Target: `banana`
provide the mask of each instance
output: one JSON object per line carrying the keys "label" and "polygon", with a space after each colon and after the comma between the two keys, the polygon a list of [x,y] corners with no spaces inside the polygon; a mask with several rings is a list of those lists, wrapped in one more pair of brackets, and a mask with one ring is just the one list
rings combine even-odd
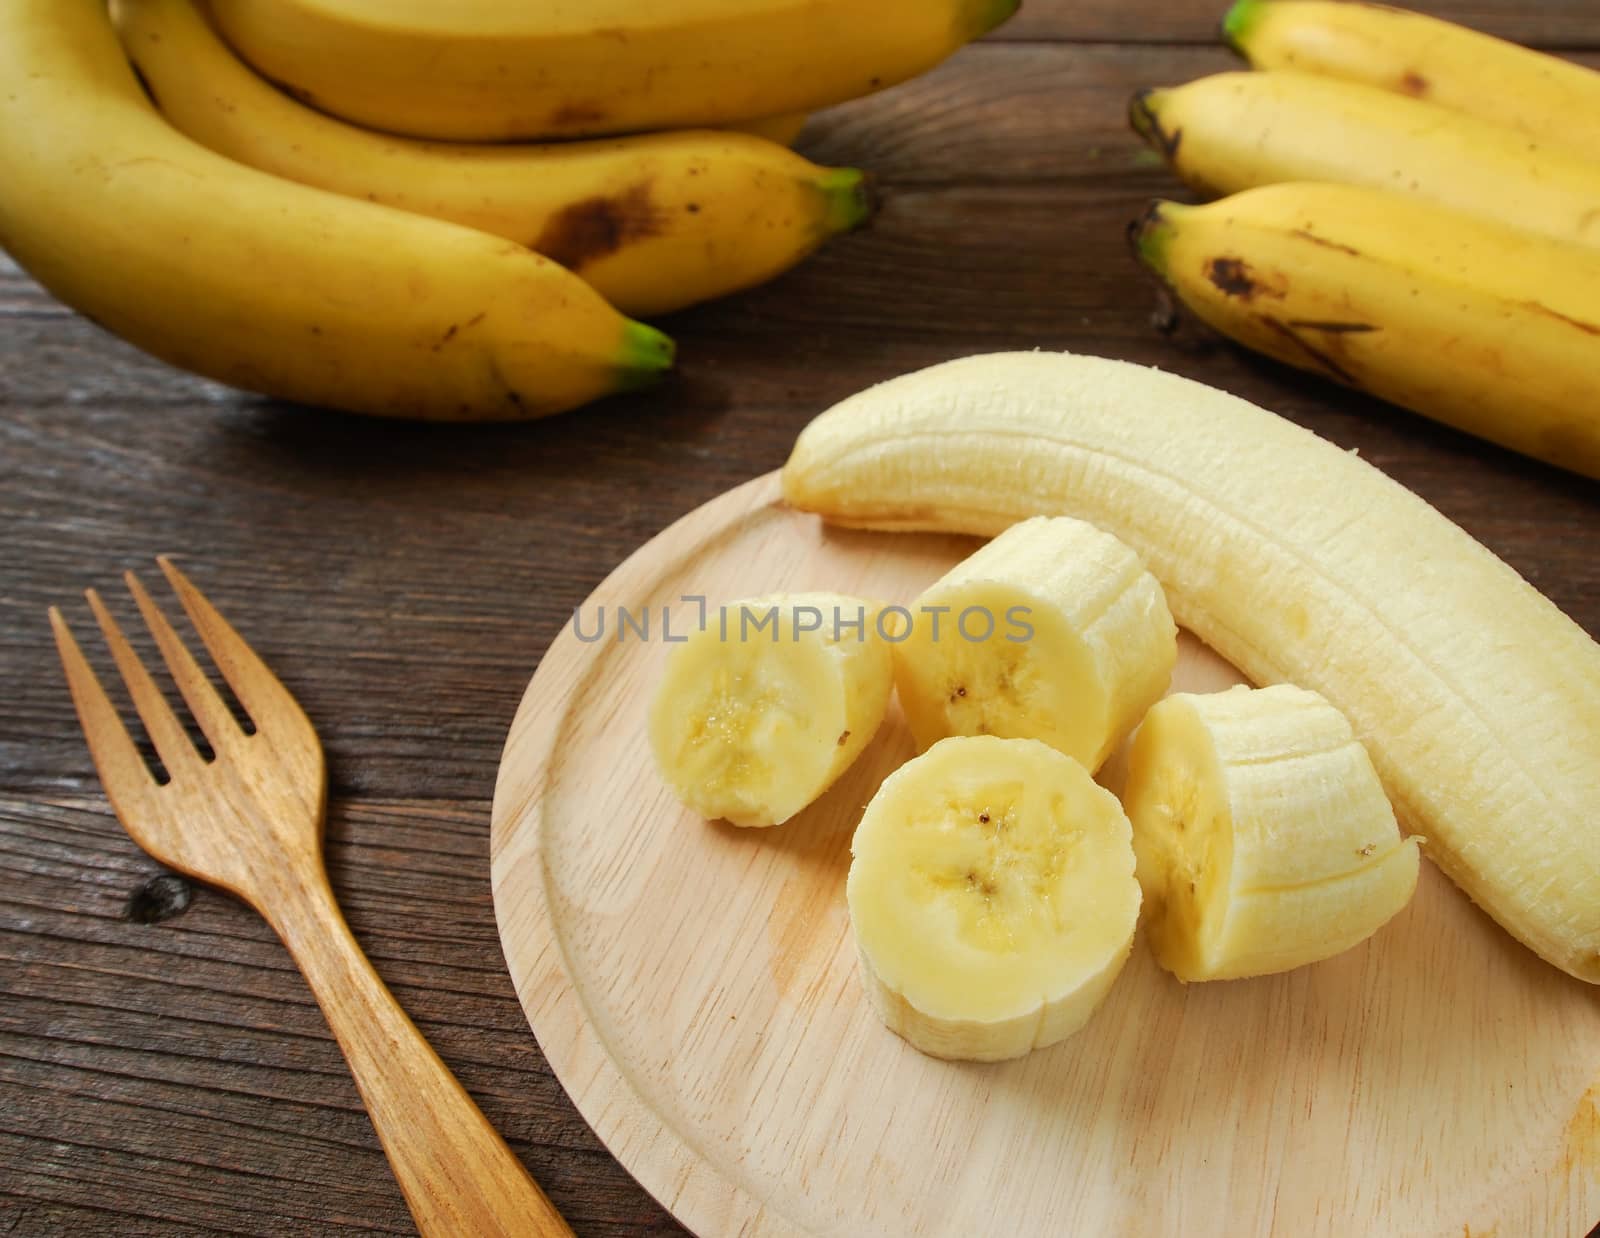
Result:
{"label": "banana", "polygon": [[1324,0],[1238,0],[1223,21],[1224,38],[1257,69],[1296,70],[1358,82],[1430,101],[1518,131],[1538,141],[1568,149],[1600,163],[1600,73],[1427,15],[1374,4]]}
{"label": "banana", "polygon": [[1081,765],[1037,740],[977,736],[946,738],[887,777],[865,810],[853,838],[846,897],[866,995],[888,1027],[925,1053],[943,1058],[988,1061],[1008,1059],[1057,1042],[1081,1028],[1108,992],[1130,953],[1140,905],[1129,823],[1115,797],[1095,784]]}
{"label": "banana", "polygon": [[1337,185],[1281,185],[1255,189],[1202,207],[1158,202],[1133,229],[1138,254],[1202,320],[1226,335],[1284,362],[1359,388],[1503,446],[1592,477],[1600,477],[1600,408],[1594,397],[1600,371],[1600,252],[1556,242],[1397,195]]}
{"label": "banana", "polygon": [[783,491],[790,505],[854,527],[996,534],[1029,515],[1070,515],[1090,521],[1130,545],[1162,585],[1173,616],[1258,684],[1290,682],[1320,693],[1345,714],[1368,750],[1402,821],[1428,839],[1429,856],[1507,930],[1558,968],[1600,984],[1600,646],[1503,562],[1432,508],[1359,458],[1256,406],[1184,378],[1117,361],[1061,354],[1015,353],[966,358],[894,379],[841,402],[805,427],[783,471]]}
{"label": "banana", "polygon": [[652,702],[648,726],[653,756],[663,779],[683,803],[709,819],[723,819],[742,827],[770,826],[787,820],[822,794],[856,759],[882,723],[893,683],[889,646],[880,631],[876,604],[831,593],[815,592],[766,596],[727,604],[673,652]]}
{"label": "banana", "polygon": [[1400,97],[1372,86],[1292,72],[1233,72],[1206,77],[1177,88],[1140,92],[1129,105],[1132,125],[1194,189],[1211,197],[1278,182],[1335,182],[1391,190],[1566,241],[1600,245],[1600,166],[1564,149],[1529,139],[1513,130],[1421,100]]}
{"label": "banana", "polygon": [[1338,954],[1370,936],[1409,903],[1418,878],[1418,839],[1403,839],[1368,755],[1342,715],[1317,694],[1284,684],[1257,690],[1241,686],[1213,695],[1174,694],[1150,709],[1133,743],[1123,804],[1131,821],[1148,938],[1157,961],[1183,981],[1238,978],[1284,971]]}
{"label": "banana", "polygon": [[711,125],[826,106],[884,88],[923,72],[1012,15],[1021,0],[806,0],[676,0],[565,0],[535,5],[512,0],[459,0],[450,4],[395,3],[391,0],[224,0],[212,9],[226,37],[256,69],[317,108],[366,126],[417,137],[474,140],[568,137]]}
{"label": "banana", "polygon": [[141,348],[173,364],[254,392],[363,412],[441,418],[520,418],[555,412],[638,383],[671,363],[670,340],[617,314],[583,280],[518,246],[467,229],[288,183],[218,157],[175,132],[153,110],[129,68],[101,0],[5,0],[0,18],[0,244],[58,298]]}
{"label": "banana", "polygon": [[129,56],[166,119],[190,137],[226,157],[297,182],[464,225],[525,245],[575,271],[616,307],[628,314],[659,314],[760,283],[793,266],[831,235],[859,225],[869,213],[863,175],[852,169],[823,169],[780,146],[751,135],[705,130],[536,147],[426,143],[372,133],[308,109],[259,78],[237,59],[211,27],[196,0],[114,0],[113,15]]}
{"label": "banana", "polygon": [[1176,659],[1176,629],[1158,584],[1126,545],[1078,519],[1038,517],[1013,526],[958,565],[917,599],[907,633],[893,647],[897,691],[919,749],[947,736],[984,734],[1041,740],[1095,771],[1167,689]]}

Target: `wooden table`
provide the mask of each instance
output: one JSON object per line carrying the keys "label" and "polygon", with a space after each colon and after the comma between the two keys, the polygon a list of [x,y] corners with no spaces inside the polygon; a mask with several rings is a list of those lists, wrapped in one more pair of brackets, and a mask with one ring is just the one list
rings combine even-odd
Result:
{"label": "wooden table", "polygon": [[[1252,398],[1353,449],[1428,499],[1509,561],[1589,631],[1600,635],[1600,488],[1216,344],[1187,325],[1167,334],[1156,293],[1124,250],[1123,228],[1147,198],[1179,190],[1123,125],[1129,93],[1231,66],[1213,36],[1220,0],[1032,0],[1016,22],[920,81],[815,117],[800,145],[814,159],[874,169],[887,194],[879,221],[763,290],[674,317],[683,374],[663,389],[525,427],[445,428],[370,421],[245,398],[154,363],[69,313],[12,266],[0,266],[0,509],[6,536],[0,602],[0,1234],[406,1233],[411,1225],[341,1058],[300,978],[261,920],[230,897],[199,889],[183,914],[152,924],[129,917],[158,869],[121,831],[100,792],[59,674],[44,615],[52,602],[89,624],[78,590],[173,552],[296,693],[322,732],[332,773],[326,849],[337,892],[379,971],[582,1236],[679,1232],[587,1129],[544,1064],[503,968],[488,884],[488,808],[504,733],[542,651],[593,586],[632,548],[699,503],[781,461],[811,416],[866,384],[962,353],[1038,347],[1097,352],[1165,366]],[[1430,0],[1427,9],[1600,65],[1600,17],[1591,0]]]}

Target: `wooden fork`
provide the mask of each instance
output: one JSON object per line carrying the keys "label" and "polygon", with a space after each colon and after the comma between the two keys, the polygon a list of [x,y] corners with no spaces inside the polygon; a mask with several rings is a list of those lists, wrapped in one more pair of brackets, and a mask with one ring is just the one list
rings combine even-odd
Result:
{"label": "wooden fork", "polygon": [[571,1235],[558,1213],[391,995],[359,947],[336,904],[320,854],[326,782],[322,748],[310,721],[285,687],[195,587],[164,557],[159,563],[220,672],[254,725],[253,734],[243,729],[152,599],[131,572],[124,577],[178,687],[216,756],[204,759],[94,589],[86,595],[169,780],[157,783],[56,607],[49,614],[76,709],[109,801],[132,838],[161,863],[231,891],[255,907],[279,935],[300,968],[338,1041],[420,1232],[426,1236]]}

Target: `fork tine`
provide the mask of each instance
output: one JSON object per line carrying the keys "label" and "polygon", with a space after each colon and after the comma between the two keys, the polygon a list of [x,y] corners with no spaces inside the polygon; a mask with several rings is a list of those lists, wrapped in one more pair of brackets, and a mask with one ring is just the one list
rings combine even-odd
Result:
{"label": "fork tine", "polygon": [[199,763],[200,758],[182,725],[95,590],[89,589],[86,594],[137,710],[164,766],[174,778],[182,768]]}
{"label": "fork tine", "polygon": [[166,556],[158,556],[157,561],[211,655],[221,675],[260,730],[275,713],[303,715],[302,709],[276,676],[207,599]]}
{"label": "fork tine", "polygon": [[228,744],[244,736],[233,715],[191,653],[133,572],[124,573],[124,579],[157,643],[168,668],[190,709],[215,750],[219,752]]}
{"label": "fork tine", "polygon": [[155,787],[155,780],[95,673],[87,661],[58,608],[49,607],[49,616],[63,668],[83,731],[101,779],[114,803],[117,796],[132,790],[149,790]]}

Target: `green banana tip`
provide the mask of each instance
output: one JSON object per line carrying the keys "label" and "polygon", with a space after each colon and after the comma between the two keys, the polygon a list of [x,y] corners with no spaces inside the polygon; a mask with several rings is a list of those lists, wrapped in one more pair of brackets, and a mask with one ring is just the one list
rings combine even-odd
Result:
{"label": "green banana tip", "polygon": [[1150,203],[1144,212],[1129,225],[1128,236],[1131,248],[1140,261],[1159,276],[1165,277],[1167,248],[1175,230],[1172,216],[1183,209],[1180,204],[1159,200]]}
{"label": "green banana tip", "polygon": [[1246,46],[1251,30],[1262,15],[1264,5],[1263,0],[1236,0],[1221,19],[1220,34],[1223,42],[1238,54],[1248,59]]}
{"label": "green banana tip", "polygon": [[673,366],[676,352],[675,342],[666,334],[644,323],[629,320],[624,327],[620,361],[618,365],[620,390],[633,390],[651,385]]}
{"label": "green banana tip", "polygon": [[862,170],[851,168],[828,169],[818,180],[818,187],[825,197],[824,230],[829,235],[851,231],[869,222],[878,210],[880,199],[872,177]]}

